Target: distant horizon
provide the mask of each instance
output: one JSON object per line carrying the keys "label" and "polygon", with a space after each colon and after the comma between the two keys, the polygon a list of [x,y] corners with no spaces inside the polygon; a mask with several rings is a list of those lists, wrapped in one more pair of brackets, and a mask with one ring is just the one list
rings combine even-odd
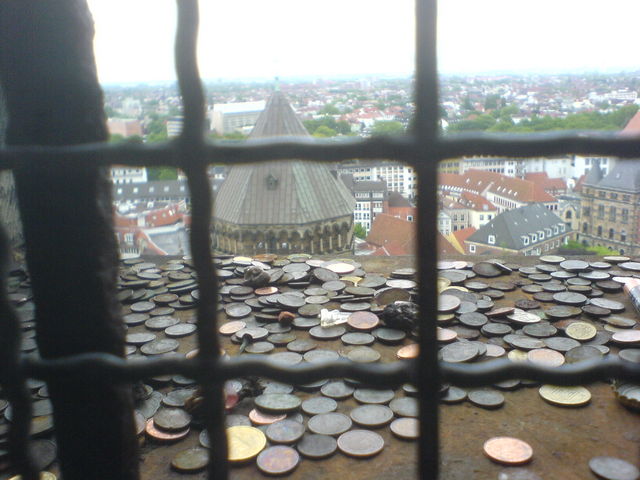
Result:
{"label": "distant horizon", "polygon": [[[503,76],[510,77],[530,77],[537,76],[542,77],[565,76],[616,76],[636,73],[640,74],[640,67],[636,68],[613,68],[605,70],[576,70],[556,71],[552,70],[546,71],[503,71],[467,72],[457,72],[439,73],[439,78],[487,78]],[[304,83],[318,81],[355,81],[367,79],[398,80],[411,79],[414,73],[374,73],[352,74],[320,75],[309,74],[305,75],[278,76],[279,81],[286,83]],[[273,82],[276,77],[256,76],[254,77],[235,77],[201,78],[203,84],[228,83],[237,83],[252,84]],[[177,84],[177,78],[161,80],[122,81],[100,82],[103,87],[120,86],[124,87],[147,86],[172,86]]]}

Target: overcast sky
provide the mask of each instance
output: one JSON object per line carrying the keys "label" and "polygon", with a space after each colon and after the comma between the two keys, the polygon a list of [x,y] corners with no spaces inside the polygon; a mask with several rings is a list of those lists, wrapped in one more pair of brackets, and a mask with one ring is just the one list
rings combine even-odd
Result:
{"label": "overcast sky", "polygon": [[[208,79],[261,78],[307,76],[330,77],[339,75],[396,74],[409,75],[414,69],[414,2],[409,0],[200,0],[201,16],[199,60],[202,77]],[[464,73],[640,70],[636,44],[640,7],[639,0],[452,0],[439,0],[439,68],[442,73]],[[100,79],[103,83],[174,80],[173,61],[173,39],[175,31],[175,5],[173,0],[89,0],[96,27],[95,49]]]}

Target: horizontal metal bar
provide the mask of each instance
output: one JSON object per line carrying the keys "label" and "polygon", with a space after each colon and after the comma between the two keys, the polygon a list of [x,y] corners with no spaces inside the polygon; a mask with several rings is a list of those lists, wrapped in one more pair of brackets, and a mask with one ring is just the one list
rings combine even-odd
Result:
{"label": "horizontal metal bar", "polygon": [[[254,139],[241,142],[207,141],[203,153],[208,164],[223,164],[246,163],[280,159],[294,159],[329,162],[357,159],[376,159],[391,158],[413,163],[423,161],[422,156],[427,154],[435,159],[456,158],[465,156],[536,157],[566,154],[607,155],[623,158],[640,158],[640,137],[622,137],[609,133],[544,132],[523,135],[501,134],[464,134],[440,137],[426,151],[419,141],[410,135],[392,137],[352,138],[329,140],[279,137],[275,139]],[[0,148],[0,169],[14,168],[29,161],[56,163],[61,162],[76,162],[79,168],[90,158],[97,164],[104,165],[112,164],[181,167],[178,140],[155,144],[114,144],[102,143],[55,147],[49,146],[12,146]]]}
{"label": "horizontal metal bar", "polygon": [[[245,375],[260,376],[296,384],[307,383],[327,378],[352,378],[373,385],[397,386],[407,382],[415,382],[417,378],[416,361],[402,361],[373,365],[358,364],[345,360],[316,364],[304,364],[287,367],[272,361],[267,356],[249,355],[205,363],[196,359],[153,359],[128,361],[109,354],[92,353],[51,360],[24,359],[21,366],[26,376],[46,380],[60,376],[86,375],[89,371],[94,375],[105,376],[115,381],[133,381],[154,376],[178,373],[204,382],[213,377],[228,379],[236,378]],[[640,382],[640,365],[612,357],[565,365],[555,368],[543,367],[528,363],[516,363],[503,359],[464,365],[440,362],[443,381],[466,386],[487,385],[506,380],[520,378],[561,385],[576,385],[615,378],[623,380]]]}

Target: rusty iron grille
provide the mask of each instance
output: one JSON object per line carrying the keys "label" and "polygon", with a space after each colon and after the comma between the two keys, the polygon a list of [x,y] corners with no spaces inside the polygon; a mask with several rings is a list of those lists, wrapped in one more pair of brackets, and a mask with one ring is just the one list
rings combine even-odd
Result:
{"label": "rusty iron grille", "polygon": [[[195,379],[204,387],[206,408],[209,413],[206,423],[214,445],[208,469],[209,478],[222,479],[228,476],[226,441],[221,401],[223,381],[249,373],[292,384],[316,381],[328,376],[352,378],[380,386],[395,386],[412,381],[419,389],[421,434],[418,449],[420,479],[438,478],[438,395],[440,382],[445,381],[464,386],[482,386],[516,378],[523,378],[560,385],[574,385],[614,378],[640,382],[640,366],[614,359],[596,360],[552,369],[502,360],[462,366],[438,362],[435,320],[437,316],[436,267],[437,164],[442,159],[476,155],[531,157],[573,153],[606,155],[628,158],[639,157],[640,140],[602,135],[561,134],[441,136],[439,132],[438,81],[436,57],[436,0],[416,0],[415,119],[411,130],[406,136],[352,140],[336,143],[284,138],[249,141],[241,145],[210,142],[203,137],[205,102],[196,59],[198,8],[196,0],[177,0],[178,24],[175,46],[176,69],[184,107],[184,127],[179,139],[160,145],[118,145],[99,143],[59,146],[8,146],[0,150],[0,169],[17,169],[34,163],[75,165],[88,158],[98,165],[169,166],[180,168],[186,173],[192,198],[191,248],[201,294],[198,309],[198,333],[199,355],[192,359],[151,359],[137,364],[107,353],[87,353],[60,358],[36,360],[3,357],[4,380],[19,391],[29,377],[48,380],[66,377],[100,376],[116,382],[130,382],[154,376],[179,373]],[[420,330],[420,357],[415,360],[374,366],[358,365],[342,361],[320,366],[279,367],[267,361],[249,357],[222,361],[215,326],[217,283],[210,250],[211,193],[205,172],[208,164],[234,164],[292,158],[310,161],[335,162],[354,158],[365,159],[392,158],[410,165],[418,172],[418,234],[421,251],[417,260],[419,280],[419,302],[422,319]],[[26,445],[29,417],[16,415],[10,437],[14,462],[28,480],[35,478],[33,466],[18,447]],[[28,395],[12,397],[14,408],[29,403]],[[5,315],[12,315],[6,294],[0,305]]]}

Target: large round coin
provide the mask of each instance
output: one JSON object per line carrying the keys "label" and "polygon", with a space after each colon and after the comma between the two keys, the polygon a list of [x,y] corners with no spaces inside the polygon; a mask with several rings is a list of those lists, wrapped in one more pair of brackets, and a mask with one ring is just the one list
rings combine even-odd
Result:
{"label": "large round coin", "polygon": [[619,458],[604,456],[593,457],[589,462],[589,467],[594,474],[600,478],[607,480],[638,480],[640,477],[640,470],[632,464]]}
{"label": "large round coin", "polygon": [[326,458],[334,453],[337,448],[337,441],[332,437],[327,435],[311,434],[305,434],[301,441],[296,446],[301,455],[309,458],[316,459]]}
{"label": "large round coin", "polygon": [[293,420],[287,419],[274,423],[268,426],[265,433],[270,442],[280,444],[292,444],[297,442],[302,437],[305,432],[305,428],[303,424]]}
{"label": "large round coin", "polygon": [[263,432],[257,428],[246,426],[235,426],[226,428],[228,445],[228,461],[237,463],[249,461],[254,458],[263,450],[266,445],[267,439]]}
{"label": "large round coin", "polygon": [[301,407],[303,412],[310,416],[327,413],[334,412],[337,408],[337,402],[331,398],[323,397],[312,397],[302,402],[302,406]]}
{"label": "large round coin", "polygon": [[386,404],[390,402],[395,396],[395,392],[390,389],[382,390],[378,389],[360,388],[355,391],[353,395],[356,400],[361,403],[368,404]]}
{"label": "large round coin", "polygon": [[544,385],[539,389],[539,393],[542,398],[549,403],[559,406],[572,407],[577,407],[585,405],[591,400],[591,393],[585,387],[579,386],[572,386],[568,387],[548,385]]}
{"label": "large round coin", "polygon": [[380,435],[374,432],[366,430],[352,430],[341,435],[338,439],[338,447],[344,454],[359,458],[371,457],[376,455],[382,451],[384,447],[384,440]]}
{"label": "large round coin", "polygon": [[199,447],[195,447],[182,451],[175,455],[170,465],[177,471],[188,473],[192,473],[200,471],[204,469],[208,463],[209,459],[209,453],[207,449]]}
{"label": "large round coin", "polygon": [[269,413],[285,413],[297,410],[301,404],[301,399],[292,394],[286,394],[273,393],[269,394],[262,394],[255,398],[255,405],[262,410]]}
{"label": "large round coin", "polygon": [[293,448],[286,446],[279,445],[270,447],[262,451],[258,456],[256,462],[259,469],[266,474],[271,475],[284,475],[293,471],[298,465],[300,458],[298,452]]}
{"label": "large round coin", "polygon": [[565,332],[567,336],[575,340],[580,341],[587,341],[593,339],[596,335],[597,331],[595,327],[589,323],[583,322],[575,322],[570,324],[565,328]]}
{"label": "large round coin", "polygon": [[339,435],[345,432],[351,428],[352,422],[350,418],[343,414],[335,412],[330,412],[332,413],[321,414],[310,418],[307,424],[307,428],[314,433],[333,436]]}
{"label": "large round coin", "polygon": [[354,388],[340,380],[332,381],[325,384],[321,387],[321,393],[325,396],[333,399],[340,400],[345,399],[351,396],[354,392]]}
{"label": "large round coin", "polygon": [[518,465],[526,463],[530,461],[533,455],[533,450],[529,444],[521,440],[510,437],[497,437],[487,440],[484,444],[483,449],[486,455],[493,461],[506,465]]}

